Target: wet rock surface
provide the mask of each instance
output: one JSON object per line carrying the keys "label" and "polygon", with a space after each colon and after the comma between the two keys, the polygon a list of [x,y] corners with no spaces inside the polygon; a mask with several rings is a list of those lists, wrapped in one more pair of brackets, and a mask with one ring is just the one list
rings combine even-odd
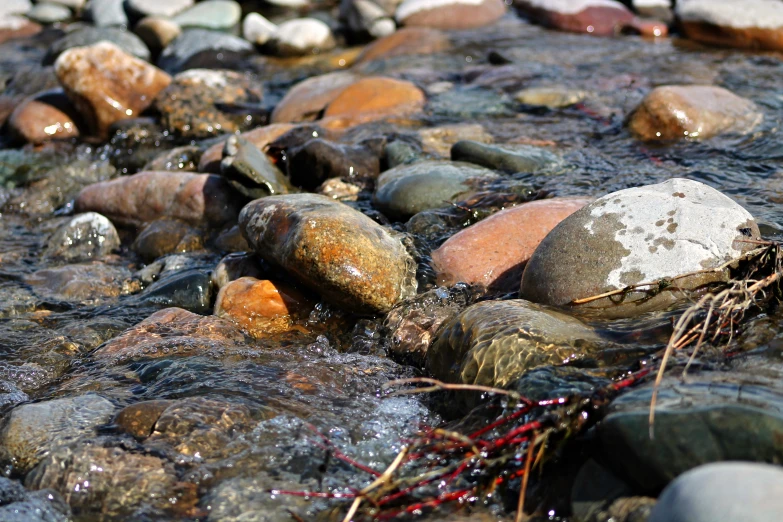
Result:
{"label": "wet rock surface", "polygon": [[756,0],[739,4],[726,1],[707,2],[702,0],[687,0],[678,4],[675,11],[682,25],[683,31],[688,38],[713,45],[754,49],[779,50],[783,48],[783,10],[779,4],[762,0]]}

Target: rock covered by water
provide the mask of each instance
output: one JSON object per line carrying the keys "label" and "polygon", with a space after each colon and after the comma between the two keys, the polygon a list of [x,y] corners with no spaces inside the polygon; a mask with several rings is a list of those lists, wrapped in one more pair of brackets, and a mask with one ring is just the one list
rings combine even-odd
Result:
{"label": "rock covered by water", "polygon": [[624,293],[619,301],[603,298],[578,306],[608,316],[630,316],[650,310],[666,308],[684,296],[683,291],[694,289],[726,277],[723,271],[708,271],[753,249],[754,245],[746,241],[760,238],[758,227],[750,213],[722,193],[700,182],[676,178],[662,183],[624,190],[606,195],[563,220],[542,242],[530,258],[523,274],[520,296],[538,303],[558,306],[641,283],[653,283],[660,280],[695,273],[651,295],[645,288]]}
{"label": "rock covered by water", "polygon": [[36,522],[66,522],[73,519],[70,508],[65,502],[59,493],[50,489],[31,492],[25,490],[21,484],[2,476],[0,480],[0,521],[7,522],[23,521]]}
{"label": "rock covered by water", "polygon": [[308,194],[294,194],[282,196],[273,196],[253,201],[242,210],[239,220],[243,234],[259,256],[283,268],[327,299],[351,311],[362,313],[385,312],[401,300],[414,294],[416,290],[413,261],[399,240],[371,219],[346,205],[323,196]]}
{"label": "rock covered by water", "polygon": [[120,239],[117,231],[112,223],[106,217],[94,212],[88,212],[74,217],[55,231],[48,241],[46,255],[71,262],[102,258],[120,247]]}

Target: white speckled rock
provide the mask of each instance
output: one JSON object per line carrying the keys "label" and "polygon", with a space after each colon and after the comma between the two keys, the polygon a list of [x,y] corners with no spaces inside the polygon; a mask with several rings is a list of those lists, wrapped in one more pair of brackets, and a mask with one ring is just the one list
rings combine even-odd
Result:
{"label": "white speckled rock", "polygon": [[400,25],[426,27],[449,30],[457,30],[481,27],[494,22],[505,14],[505,3],[501,0],[404,0],[397,9],[395,16]]}
{"label": "white speckled rock", "polygon": [[294,56],[331,50],[336,44],[330,28],[323,21],[313,18],[301,18],[287,21],[279,25],[278,29],[268,43],[269,48],[276,54],[284,56]]}
{"label": "white speckled rock", "polygon": [[[716,267],[752,248],[753,243],[743,243],[742,239],[760,238],[758,227],[750,213],[722,193],[697,181],[675,178],[662,183],[618,191],[603,197],[566,218],[540,244],[529,261],[523,275],[520,296],[533,301],[551,305],[566,305],[575,300],[645,282],[653,282]],[[652,297],[645,291],[628,292],[621,300],[602,299],[578,307],[595,309],[605,316],[630,316],[649,310],[665,308],[684,296],[680,289],[692,289],[722,278],[723,273],[711,273],[678,280],[676,284]]]}
{"label": "white speckled rock", "polygon": [[783,469],[776,465],[742,462],[722,462],[701,466],[681,475],[664,490],[650,516],[649,522],[711,522],[724,521],[765,522],[779,519],[783,510]]}
{"label": "white speckled rock", "polygon": [[783,2],[775,0],[679,0],[675,12],[681,23],[682,29],[687,37],[697,41],[721,46],[775,50],[783,50]]}
{"label": "white speckled rock", "polygon": [[243,21],[242,28],[243,37],[250,42],[257,45],[262,45],[268,42],[274,35],[279,27],[260,14],[252,12],[247,15]]}

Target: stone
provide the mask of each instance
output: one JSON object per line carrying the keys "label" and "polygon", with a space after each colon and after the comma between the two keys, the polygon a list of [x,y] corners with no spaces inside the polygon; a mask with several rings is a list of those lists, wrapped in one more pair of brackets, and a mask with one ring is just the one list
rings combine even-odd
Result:
{"label": "stone", "polygon": [[405,26],[416,26],[447,30],[460,30],[471,29],[485,26],[495,22],[505,14],[505,3],[501,0],[404,0],[397,9],[395,17],[399,24]]}
{"label": "stone", "polygon": [[280,24],[272,36],[265,44],[273,53],[282,56],[299,56],[309,54],[315,54],[333,49],[337,45],[331,30],[323,21],[314,18],[300,18],[287,21]]}
{"label": "stone", "polygon": [[451,148],[451,160],[471,163],[495,170],[511,173],[535,173],[543,171],[552,171],[563,164],[563,160],[555,154],[544,148],[521,144],[487,144],[471,141],[459,141]]}
{"label": "stone", "polygon": [[159,279],[146,288],[137,297],[143,304],[152,304],[164,307],[174,307],[200,314],[208,314],[211,310],[213,295],[210,272],[204,269],[194,268],[173,273]]}
{"label": "stone", "polygon": [[368,77],[351,84],[340,92],[326,107],[324,114],[324,124],[329,128],[344,128],[354,126],[361,123],[394,117],[399,118],[411,115],[421,111],[425,102],[425,94],[411,82],[381,77]]}
{"label": "stone", "polygon": [[574,197],[538,200],[502,210],[455,234],[431,254],[433,267],[439,284],[450,286],[460,282],[481,285],[492,292],[505,293],[518,291],[524,266],[540,243],[553,228],[564,219],[593,200],[589,198]]}
{"label": "stone", "polygon": [[[618,191],[604,196],[565,219],[544,239],[528,262],[523,275],[519,296],[535,302],[558,306],[641,283],[651,283],[655,288],[644,287],[625,292],[619,301],[610,297],[576,305],[575,309],[607,316],[632,316],[646,311],[665,309],[688,295],[688,291],[725,279],[723,270],[710,271],[756,247],[743,239],[755,240],[760,237],[757,224],[747,211],[722,193],[697,181],[675,178],[662,183]],[[661,280],[673,282],[670,286],[658,288]]]}
{"label": "stone", "polygon": [[493,136],[485,129],[483,125],[476,123],[460,123],[458,124],[448,124],[419,130],[418,134],[421,140],[423,151],[434,156],[449,158],[451,154],[452,147],[458,142],[466,140],[481,143],[492,143],[494,140]]}
{"label": "stone", "polygon": [[155,313],[101,346],[93,355],[100,360],[110,360],[118,363],[131,360],[200,355],[220,356],[226,352],[237,351],[246,348],[247,339],[243,333],[229,321],[213,316],[203,316],[178,308],[166,308]]}
{"label": "stone", "polygon": [[778,51],[783,50],[783,4],[774,0],[746,0],[739,2],[728,0],[685,0],[677,2],[675,11],[684,35],[693,40],[717,46]]}
{"label": "stone", "polygon": [[651,19],[659,20],[666,23],[671,23],[674,19],[672,8],[674,2],[671,0],[631,0],[631,5],[634,11],[641,17]]}
{"label": "stone", "polygon": [[737,462],[725,462],[705,465],[694,469],[680,476],[664,489],[650,515],[649,522],[709,522],[721,520],[740,520],[750,522],[762,522],[776,519],[783,510],[783,470],[777,465]]}
{"label": "stone", "polygon": [[365,47],[354,63],[356,66],[376,60],[391,58],[397,56],[424,54],[434,54],[447,50],[451,45],[447,35],[440,30],[424,27],[403,27],[391,34],[378,39]]}
{"label": "stone", "polygon": [[166,47],[161,54],[158,61],[158,66],[170,74],[174,74],[191,68],[230,68],[246,56],[253,54],[254,49],[252,44],[241,38],[221,32],[203,29],[186,29]]}
{"label": "stone", "polygon": [[225,181],[219,176],[176,171],[145,172],[91,185],[81,191],[75,200],[75,209],[79,212],[95,211],[106,216],[114,223],[124,226],[140,226],[163,217],[179,219],[189,224],[217,227],[235,219],[242,204]]}
{"label": "stone", "polygon": [[498,175],[491,170],[465,163],[442,161],[422,161],[412,164],[399,166],[384,172],[377,180],[373,204],[390,217],[396,219],[405,219],[425,210],[444,207],[476,193],[479,182],[499,179]]}
{"label": "stone", "polygon": [[289,330],[297,318],[308,316],[314,305],[309,299],[296,289],[280,282],[256,279],[252,277],[242,277],[223,285],[218,295],[214,311],[215,315],[228,319],[253,336],[257,337]]}
{"label": "stone", "polygon": [[[171,80],[170,76],[157,68],[124,52],[118,47],[108,42],[100,42],[91,46],[73,48],[60,55],[55,63],[55,72],[66,93],[83,117],[90,133],[104,139],[108,137],[109,127],[115,122],[137,116],[149,106],[160,91],[167,87]],[[134,78],[133,83],[128,82],[128,78]]]}
{"label": "stone", "polygon": [[199,250],[204,247],[203,232],[178,219],[162,218],[153,221],[143,228],[133,243],[132,248],[143,260],[149,262],[168,254],[189,252]]}
{"label": "stone", "polygon": [[648,94],[630,117],[628,123],[629,130],[639,139],[646,140],[706,139],[724,133],[734,133],[745,134],[753,130],[762,121],[763,116],[756,104],[721,87],[692,85],[688,86],[670,86],[658,87]]}
{"label": "stone", "polygon": [[93,212],[89,212],[75,216],[66,223],[57,229],[53,235],[49,238],[45,253],[47,257],[64,260],[68,262],[85,261],[105,257],[120,247],[120,238],[113,224],[103,215]]}
{"label": "stone", "polygon": [[196,172],[203,151],[198,145],[186,145],[165,151],[156,156],[146,163],[141,169],[143,171],[179,171]]}
{"label": "stone", "polygon": [[37,3],[26,15],[30,19],[41,24],[52,24],[66,21],[72,18],[71,10],[68,7],[54,3],[46,2],[46,3]]}
{"label": "stone", "polygon": [[96,394],[87,394],[74,397],[51,400],[17,407],[7,416],[0,431],[0,459],[18,473],[25,474],[55,448],[94,434],[97,427],[109,421],[115,409],[114,405],[106,399]]}
{"label": "stone", "polygon": [[564,31],[590,34],[598,36],[609,36],[617,34],[634,20],[634,14],[620,2],[613,0],[521,0],[514,5],[533,20],[545,26]]}
{"label": "stone", "polygon": [[[134,17],[140,19],[146,17],[157,17],[170,18],[193,6],[195,0],[168,0],[164,2],[157,0],[125,0],[125,6],[129,13]],[[234,10],[230,6],[227,10]]]}
{"label": "stone", "polygon": [[82,10],[85,6],[86,0],[47,0],[48,3],[50,3],[64,6],[72,10],[77,11]]}
{"label": "stone", "polygon": [[246,277],[256,279],[265,279],[268,275],[262,266],[262,262],[255,254],[244,252],[238,252],[227,255],[219,262],[212,275],[212,281],[216,288],[220,290],[232,281]]}
{"label": "stone", "polygon": [[67,97],[61,88],[42,92],[24,101],[14,109],[7,123],[10,134],[19,141],[38,144],[53,140],[79,138],[79,130],[77,123],[79,116],[75,108]]}
{"label": "stone", "polygon": [[39,33],[43,30],[42,26],[24,17],[15,15],[5,15],[0,18],[0,45],[11,40],[30,37]]}
{"label": "stone", "polygon": [[34,522],[67,522],[73,519],[70,508],[65,502],[60,494],[50,489],[28,493],[23,499],[0,507],[0,521],[7,522],[27,521]]}
{"label": "stone", "polygon": [[26,276],[24,280],[34,291],[39,296],[47,300],[74,302],[93,302],[116,297],[127,292],[127,283],[130,279],[130,271],[123,267],[119,267],[97,262],[91,263],[73,264],[52,268],[41,269]]}
{"label": "stone", "polygon": [[173,21],[184,28],[197,28],[221,31],[228,31],[238,25],[241,19],[242,12],[241,7],[238,3],[232,0],[207,0],[198,3],[180,13],[173,18]]}
{"label": "stone", "polygon": [[7,80],[5,88],[0,95],[0,122],[6,122],[15,109],[28,98],[33,97],[41,92],[59,88],[59,84],[55,75],[53,67],[41,67],[37,65],[30,67],[18,67],[13,73],[9,81]]}
{"label": "stone", "polygon": [[345,182],[338,178],[331,178],[324,181],[320,186],[316,188],[315,192],[319,194],[324,195],[333,199],[345,202],[352,201],[357,201],[359,193],[362,191],[362,187],[348,182]]}
{"label": "stone", "polygon": [[259,104],[263,95],[261,86],[248,76],[239,72],[201,69],[190,69],[175,76],[170,85],[160,92],[155,100],[154,105],[161,115],[161,124],[170,131],[179,136],[199,139],[226,133],[234,133],[245,130],[252,124],[253,120],[244,111],[230,110],[234,106],[246,104]]}
{"label": "stone", "polygon": [[119,27],[123,28],[129,26],[129,21],[124,7],[125,3],[124,0],[91,0],[88,4],[85,12],[86,18],[90,20],[96,27]]}
{"label": "stone", "polygon": [[225,143],[223,160],[221,162],[221,174],[236,191],[249,198],[254,199],[271,195],[291,193],[295,191],[289,181],[276,165],[272,163],[267,155],[247,140],[239,136],[231,136]]}
{"label": "stone", "polygon": [[509,386],[526,372],[545,365],[559,365],[586,357],[607,345],[596,332],[574,317],[524,300],[509,300],[505,301],[485,301],[470,306],[448,323],[439,331],[437,339],[427,352],[426,368],[437,379],[451,383],[472,384],[504,388]]}
{"label": "stone", "polygon": [[337,98],[344,89],[358,80],[356,75],[347,71],[338,71],[305,79],[290,88],[273,110],[270,121],[274,123],[314,121],[319,118],[321,113],[327,105]]}
{"label": "stone", "polygon": [[8,15],[23,15],[33,8],[33,3],[29,0],[5,0],[0,8],[0,19]]}
{"label": "stone", "polygon": [[552,109],[556,109],[568,107],[581,102],[587,97],[587,93],[584,91],[572,89],[562,86],[552,86],[550,87],[536,87],[526,88],[519,91],[514,96],[517,101],[526,105],[544,107]]}
{"label": "stone", "polygon": [[86,26],[69,33],[54,42],[49,48],[43,60],[44,65],[54,64],[58,57],[64,52],[77,47],[89,47],[102,42],[109,42],[124,52],[134,56],[140,60],[149,61],[151,53],[142,40],[132,33],[116,27],[92,27]]}
{"label": "stone", "polygon": [[238,225],[234,225],[229,228],[225,229],[214,239],[213,246],[217,251],[225,253],[245,252],[251,249],[250,248],[240,231]]}
{"label": "stone", "polygon": [[292,183],[306,190],[313,190],[330,178],[354,179],[359,178],[375,178],[379,175],[381,168],[381,156],[367,146],[357,145],[348,145],[331,142],[327,140],[317,138],[307,142],[303,145],[290,150],[288,154],[288,172]]}
{"label": "stone", "polygon": [[260,46],[266,44],[274,35],[279,27],[258,13],[250,12],[244,19],[242,25],[242,34],[245,39],[254,44]]}
{"label": "stone", "polygon": [[136,403],[122,409],[117,415],[114,420],[114,424],[118,431],[129,434],[137,439],[145,439],[151,435],[160,416],[175,401],[167,400],[151,400]]}
{"label": "stone", "polygon": [[148,16],[142,19],[135,26],[134,31],[150,50],[153,54],[158,55],[173,41],[183,32],[178,24],[166,18]]}
{"label": "stone", "polygon": [[396,28],[395,22],[390,18],[390,14],[382,7],[372,0],[342,0],[340,4],[339,17],[348,30],[360,37],[369,36],[373,38],[378,38],[387,36],[395,32]]}
{"label": "stone", "polygon": [[[288,124],[279,123],[260,127],[240,134],[241,139],[242,138],[261,150],[265,150],[269,144],[290,130],[295,127]],[[225,146],[225,140],[211,146],[203,153],[199,161],[197,171],[209,173],[220,173],[221,169],[221,163]]]}
{"label": "stone", "polygon": [[308,194],[279,195],[252,201],[241,211],[239,223],[245,237],[260,257],[283,268],[328,300],[350,311],[365,314],[388,311],[398,302],[416,293],[415,265],[400,241],[371,219],[352,208],[324,196]]}

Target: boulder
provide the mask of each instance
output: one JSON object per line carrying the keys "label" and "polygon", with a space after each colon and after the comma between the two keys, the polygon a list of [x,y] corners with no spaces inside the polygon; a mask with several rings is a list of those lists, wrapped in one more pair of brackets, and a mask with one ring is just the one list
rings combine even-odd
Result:
{"label": "boulder", "polygon": [[544,239],[528,262],[523,275],[519,296],[535,302],[559,306],[642,283],[653,285],[627,291],[619,297],[612,296],[577,305],[577,309],[607,316],[628,316],[668,307],[687,296],[690,291],[726,278],[724,270],[712,270],[754,248],[754,243],[742,241],[760,238],[757,223],[745,209],[715,189],[696,181],[675,178],[662,183],[618,191],[603,197],[566,218]]}
{"label": "boulder", "polygon": [[395,16],[399,24],[405,26],[416,26],[447,30],[461,30],[477,28],[491,24],[501,18],[505,13],[505,3],[501,0],[404,0],[397,9]]}
{"label": "boulder", "polygon": [[685,36],[693,40],[717,46],[778,51],[783,50],[783,4],[775,0],[744,0],[740,2],[732,0],[682,0],[677,2],[675,13]]}

